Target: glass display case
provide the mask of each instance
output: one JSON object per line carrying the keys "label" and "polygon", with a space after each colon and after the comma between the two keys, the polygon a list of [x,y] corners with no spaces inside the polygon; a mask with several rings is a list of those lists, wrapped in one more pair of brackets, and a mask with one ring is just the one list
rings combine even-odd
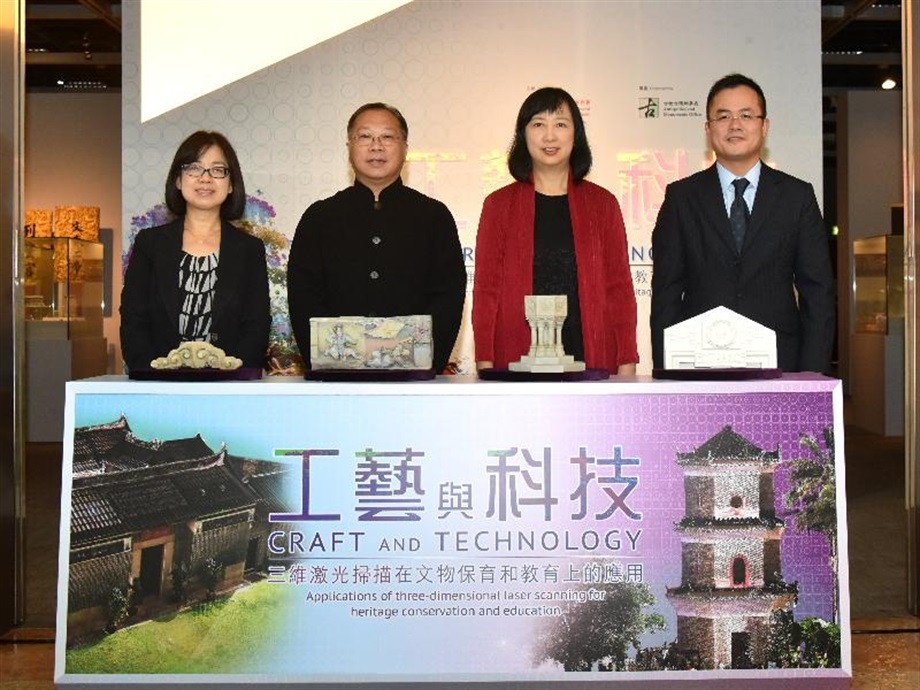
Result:
{"label": "glass display case", "polygon": [[104,256],[104,244],[71,238],[26,238],[24,252],[24,307],[27,337],[70,339],[86,337],[101,337],[103,332]]}
{"label": "glass display case", "polygon": [[904,240],[903,235],[882,235],[854,240],[854,252],[853,301],[855,313],[854,332],[888,334],[891,320],[904,318],[903,260]]}
{"label": "glass display case", "polygon": [[104,245],[98,242],[69,238],[27,237],[24,241],[24,314],[25,318],[28,404],[26,416],[28,440],[34,442],[58,442],[62,440],[65,387],[67,381],[105,374],[108,366],[107,345],[103,333]]}

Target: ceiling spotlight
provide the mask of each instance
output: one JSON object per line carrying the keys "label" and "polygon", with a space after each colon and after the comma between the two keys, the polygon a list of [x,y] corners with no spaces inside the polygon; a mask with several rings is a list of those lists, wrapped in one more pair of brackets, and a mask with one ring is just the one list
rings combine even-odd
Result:
{"label": "ceiling spotlight", "polygon": [[884,65],[880,65],[877,75],[881,89],[886,90],[891,90],[898,88],[901,77],[901,73],[900,66]]}

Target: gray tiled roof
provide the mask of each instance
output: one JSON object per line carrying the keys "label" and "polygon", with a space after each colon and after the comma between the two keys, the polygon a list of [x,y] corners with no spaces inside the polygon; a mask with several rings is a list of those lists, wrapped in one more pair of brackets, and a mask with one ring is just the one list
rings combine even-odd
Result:
{"label": "gray tiled roof", "polygon": [[231,472],[259,499],[270,512],[289,512],[297,508],[291,504],[289,492],[285,491],[285,485],[289,481],[291,473],[298,467],[294,464],[250,459],[231,455],[227,455],[226,463]]}
{"label": "gray tiled roof", "polygon": [[731,426],[727,425],[693,452],[678,453],[678,463],[682,465],[741,463],[759,462],[765,464],[774,464],[780,461],[779,450],[767,451],[758,447],[733,430]]}
{"label": "gray tiled roof", "polygon": [[[72,548],[92,542],[186,521],[252,508],[257,499],[230,471],[225,463],[226,452],[222,449],[216,453],[199,437],[152,443],[135,438],[123,418],[114,424],[76,429],[71,519]],[[76,471],[79,438],[81,472]]]}

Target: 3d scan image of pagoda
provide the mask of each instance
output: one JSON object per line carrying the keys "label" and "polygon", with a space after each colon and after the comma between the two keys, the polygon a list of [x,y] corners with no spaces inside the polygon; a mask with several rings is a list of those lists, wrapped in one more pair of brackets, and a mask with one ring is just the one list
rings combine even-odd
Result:
{"label": "3d scan image of pagoda", "polygon": [[695,450],[677,454],[677,461],[684,473],[685,515],[676,525],[682,544],[682,581],[679,587],[669,589],[667,595],[677,615],[677,647],[693,667],[701,669],[766,667],[771,617],[774,611],[792,608],[797,589],[781,580],[781,537],[784,528],[783,521],[776,516],[774,496],[774,471],[780,460],[779,450],[765,452],[727,426]]}

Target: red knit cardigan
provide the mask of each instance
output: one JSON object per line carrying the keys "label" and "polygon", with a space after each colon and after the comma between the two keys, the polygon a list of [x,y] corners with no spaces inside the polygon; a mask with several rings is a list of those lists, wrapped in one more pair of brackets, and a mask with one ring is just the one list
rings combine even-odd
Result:
{"label": "red knit cardigan", "polygon": [[[516,182],[492,193],[484,201],[476,242],[472,316],[476,361],[493,361],[494,368],[503,369],[526,354],[530,346],[530,330],[524,315],[524,296],[533,293],[535,190],[534,185]],[[628,259],[626,233],[619,205],[613,194],[587,180],[576,184],[570,179],[567,194],[573,230],[585,357],[587,367],[607,369],[614,375],[619,365],[638,362],[636,335],[637,308]]]}

